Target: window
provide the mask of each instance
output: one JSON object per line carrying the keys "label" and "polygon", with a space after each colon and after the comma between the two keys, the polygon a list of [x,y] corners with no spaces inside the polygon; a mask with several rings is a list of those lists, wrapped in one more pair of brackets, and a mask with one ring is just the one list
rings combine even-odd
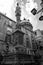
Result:
{"label": "window", "polygon": [[1,20],[1,16],[0,14],[0,18]]}
{"label": "window", "polygon": [[26,47],[29,48],[31,47],[29,38],[26,38]]}
{"label": "window", "polygon": [[10,43],[11,41],[11,35],[8,35],[7,33],[5,40],[5,42]]}
{"label": "window", "polygon": [[32,45],[33,49],[36,49],[37,48],[36,43],[37,42],[33,39],[32,41]]}
{"label": "window", "polygon": [[41,31],[42,36],[43,35],[43,31]]}
{"label": "window", "polygon": [[43,50],[43,46],[40,46],[40,50]]}
{"label": "window", "polygon": [[13,35],[13,45],[17,45],[19,42],[19,38],[17,33]]}
{"label": "window", "polygon": [[22,46],[23,42],[23,35],[21,34],[19,34],[19,42]]}
{"label": "window", "polygon": [[36,31],[35,34],[36,35],[37,35]]}
{"label": "window", "polygon": [[39,41],[39,45],[41,42],[42,41]]}

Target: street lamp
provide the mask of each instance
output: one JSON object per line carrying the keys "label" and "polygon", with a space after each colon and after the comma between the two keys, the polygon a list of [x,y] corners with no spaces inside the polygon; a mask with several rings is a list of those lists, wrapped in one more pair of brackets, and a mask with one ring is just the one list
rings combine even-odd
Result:
{"label": "street lamp", "polygon": [[40,21],[43,21],[43,16],[42,14],[39,18]]}
{"label": "street lamp", "polygon": [[38,11],[34,8],[31,10],[31,12],[34,16],[35,15],[41,12],[41,16],[39,18],[40,21],[43,21],[43,0],[41,0],[41,3],[40,4],[42,8]]}
{"label": "street lamp", "polygon": [[36,15],[37,11],[34,7],[31,11],[32,14],[35,15]]}
{"label": "street lamp", "polygon": [[40,4],[42,8],[41,13],[41,15],[39,19],[41,21],[43,21],[43,0],[42,0],[41,4]]}

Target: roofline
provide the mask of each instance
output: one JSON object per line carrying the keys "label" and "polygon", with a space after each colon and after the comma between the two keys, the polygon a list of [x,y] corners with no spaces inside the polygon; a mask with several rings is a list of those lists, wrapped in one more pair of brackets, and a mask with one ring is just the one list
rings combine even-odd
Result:
{"label": "roofline", "polygon": [[21,26],[22,24],[23,23],[29,23],[32,28],[33,28],[32,24],[30,22],[21,22]]}
{"label": "roofline", "polygon": [[17,31],[22,32],[20,33],[26,34],[24,32],[19,29],[17,29],[11,34],[13,34]]}
{"label": "roofline", "polygon": [[2,13],[0,12],[1,15],[13,22],[16,23],[15,21],[8,17]]}

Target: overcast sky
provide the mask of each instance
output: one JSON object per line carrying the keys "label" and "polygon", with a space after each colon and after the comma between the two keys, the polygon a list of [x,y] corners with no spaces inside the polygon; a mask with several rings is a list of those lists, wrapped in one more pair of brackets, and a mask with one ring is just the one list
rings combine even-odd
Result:
{"label": "overcast sky", "polygon": [[[14,16],[15,18],[15,14],[13,9],[15,8],[15,3],[14,2],[16,1],[12,0],[0,0],[0,12],[4,13],[5,15],[5,12],[7,16],[13,19],[15,19]],[[40,15],[39,13],[37,16],[35,16],[31,15],[33,14],[29,15],[28,12],[26,14],[26,11],[24,16],[27,14],[28,14],[28,18],[30,16],[31,21],[30,19],[30,21],[32,24],[34,28],[34,30],[40,28],[38,29],[43,29],[43,20],[41,23],[38,19]],[[40,0],[35,0],[36,3],[37,1],[38,7],[38,11],[40,8],[40,4],[39,6]],[[28,8],[26,9],[28,10]],[[31,6],[32,6],[32,5],[31,4]],[[34,6],[33,5],[33,7],[34,7]],[[13,13],[12,14],[12,12],[13,12]]]}
{"label": "overcast sky", "polygon": [[0,0],[0,11],[3,13],[7,13],[7,14],[10,18],[10,13],[11,7],[13,3],[14,0]]}

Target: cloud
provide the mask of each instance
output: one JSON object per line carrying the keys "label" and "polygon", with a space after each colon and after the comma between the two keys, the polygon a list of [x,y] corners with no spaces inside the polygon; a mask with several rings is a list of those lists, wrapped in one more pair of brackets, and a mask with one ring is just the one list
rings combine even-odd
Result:
{"label": "cloud", "polygon": [[5,12],[7,16],[10,16],[11,8],[13,1],[14,0],[0,0],[0,12],[1,12],[5,14]]}

